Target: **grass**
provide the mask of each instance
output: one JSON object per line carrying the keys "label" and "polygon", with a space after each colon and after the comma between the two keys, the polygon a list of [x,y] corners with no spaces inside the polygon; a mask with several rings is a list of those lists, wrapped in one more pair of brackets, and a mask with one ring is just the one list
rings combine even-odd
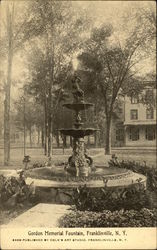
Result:
{"label": "grass", "polygon": [[9,223],[12,220],[32,207],[32,204],[28,203],[22,204],[24,205],[20,204],[20,205],[13,208],[9,208],[9,210],[6,206],[6,208],[2,207],[0,207],[0,225]]}
{"label": "grass", "polygon": [[[133,160],[137,162],[143,163],[145,161],[148,165],[156,167],[156,154],[155,150],[151,152],[145,153],[141,151],[137,151],[129,149],[130,150],[125,150],[121,149],[123,150],[112,150],[113,153],[115,153],[119,160]],[[23,167],[23,162],[22,164],[24,154],[23,153],[23,149],[21,148],[12,149],[11,150],[11,157],[10,166],[5,167],[5,169],[18,169]],[[95,165],[107,165],[108,158],[104,155],[104,149],[102,148],[92,148],[88,150],[88,154],[92,156],[94,161]],[[28,148],[30,149],[26,149],[26,154],[31,156],[31,162],[30,164],[32,165],[37,162],[44,163],[47,159],[47,158],[44,154],[44,150],[41,148]],[[53,163],[56,165],[60,165],[60,163],[66,162],[68,158],[71,154],[72,153],[72,149],[65,149],[63,155],[63,150],[61,149],[53,149]],[[0,168],[4,168],[3,159],[3,149],[0,149]]]}

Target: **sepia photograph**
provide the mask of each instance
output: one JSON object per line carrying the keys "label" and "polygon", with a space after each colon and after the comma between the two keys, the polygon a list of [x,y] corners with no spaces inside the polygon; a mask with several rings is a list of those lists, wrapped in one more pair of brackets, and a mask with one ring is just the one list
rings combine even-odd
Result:
{"label": "sepia photograph", "polygon": [[157,203],[156,124],[156,1],[91,1],[19,0],[0,0],[0,7],[0,228],[1,232],[0,245],[1,250],[14,249],[53,249],[156,249]]}

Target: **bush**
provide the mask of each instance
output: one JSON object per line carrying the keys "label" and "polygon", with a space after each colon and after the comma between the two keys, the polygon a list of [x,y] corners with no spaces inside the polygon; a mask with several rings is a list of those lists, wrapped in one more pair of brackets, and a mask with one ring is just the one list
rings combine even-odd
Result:
{"label": "bush", "polygon": [[116,211],[112,212],[108,210],[105,210],[101,212],[78,211],[76,210],[64,216],[60,219],[60,227],[68,227],[66,228],[75,227],[127,227],[154,227],[156,226],[157,218],[157,209],[150,210],[145,208],[144,208],[139,211],[133,210],[129,210],[123,211],[125,210]]}
{"label": "bush", "polygon": [[131,161],[123,161],[125,160],[119,161],[118,159],[114,154],[112,158],[109,162],[109,167],[112,167],[125,168],[137,173],[145,175],[147,178],[147,188],[152,191],[156,191],[157,193],[157,169],[146,165],[146,163],[142,164],[137,162]]}
{"label": "bush", "polygon": [[6,177],[2,175],[0,175],[0,199],[1,207],[13,207],[17,205],[17,204],[21,204],[26,201],[33,202],[36,200],[35,192],[35,188],[33,184],[33,183],[28,186],[29,185],[26,185],[24,174],[24,171],[20,171],[18,179],[17,177],[10,176],[12,177]]}
{"label": "bush", "polygon": [[28,168],[31,169],[37,168],[41,168],[45,167],[45,164],[37,162],[33,164],[32,167]]}
{"label": "bush", "polygon": [[143,208],[144,207],[152,209],[154,205],[151,195],[150,191],[146,190],[143,184],[139,183],[126,188],[107,188],[109,187],[94,189],[88,189],[85,185],[74,190],[73,197],[72,195],[73,202],[77,209],[83,211],[87,210],[89,211],[93,211],[100,212],[98,211],[108,210],[112,211],[124,209],[124,210],[128,210],[132,209],[139,210]]}

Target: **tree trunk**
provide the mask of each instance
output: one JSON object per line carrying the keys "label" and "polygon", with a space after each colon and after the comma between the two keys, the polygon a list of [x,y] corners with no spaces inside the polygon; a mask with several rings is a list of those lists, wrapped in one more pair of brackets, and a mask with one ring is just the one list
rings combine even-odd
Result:
{"label": "tree trunk", "polygon": [[41,137],[42,148],[44,148],[44,128],[42,126]]}
{"label": "tree trunk", "polygon": [[44,154],[47,155],[47,140],[48,142],[47,137],[47,132],[48,128],[47,130],[48,125],[47,118],[47,108],[46,101],[46,97],[45,97],[44,112],[45,117],[44,126],[45,124],[44,129],[44,138],[45,136],[44,145]]}
{"label": "tree trunk", "polygon": [[88,139],[87,144],[90,148],[90,136],[88,136]]}
{"label": "tree trunk", "polygon": [[53,41],[50,37],[47,31],[46,35],[47,43],[47,51],[48,61],[49,79],[47,83],[47,92],[48,96],[47,100],[48,120],[48,157],[50,157],[52,153],[52,105],[53,107],[52,100],[52,89],[54,78],[54,46]]}
{"label": "tree trunk", "polygon": [[67,148],[67,146],[66,135],[63,135],[63,147],[66,148]]}
{"label": "tree trunk", "polygon": [[56,137],[57,147],[59,148],[60,147],[59,136],[59,132],[57,131]]}
{"label": "tree trunk", "polygon": [[70,137],[70,147],[73,147],[73,140],[71,136]]}
{"label": "tree trunk", "polygon": [[30,143],[30,147],[32,147],[32,131],[31,126],[29,130]]}
{"label": "tree trunk", "polygon": [[49,111],[48,112],[48,157],[52,156],[51,155],[52,147],[52,123],[51,119],[52,121],[51,116],[51,112],[50,107],[48,107]]}
{"label": "tree trunk", "polygon": [[107,155],[111,154],[111,118],[109,118],[111,117],[107,118],[106,123],[106,133],[105,138],[106,136],[105,141],[105,154]]}
{"label": "tree trunk", "polygon": [[98,147],[98,137],[97,130],[94,134],[94,139],[95,147]]}
{"label": "tree trunk", "polygon": [[97,136],[98,147],[100,147],[101,144],[100,131],[98,131]]}
{"label": "tree trunk", "polygon": [[7,12],[7,16],[8,34],[8,63],[7,68],[8,66],[7,73],[7,80],[5,88],[5,92],[4,111],[4,165],[6,165],[8,166],[10,162],[10,97],[11,79],[12,68],[13,54],[13,49],[12,30],[13,26],[12,28],[13,22],[12,24],[13,18],[13,11],[11,14],[8,8]]}
{"label": "tree trunk", "polygon": [[[52,90],[52,85],[53,79],[50,79],[48,86],[48,97],[47,102],[48,118],[47,116],[48,120],[48,157],[50,157],[52,153],[52,92],[51,94]],[[52,65],[50,62],[49,67],[50,73],[51,71],[51,69]]]}
{"label": "tree trunk", "polygon": [[51,115],[51,153],[53,156],[53,126],[52,117],[52,113]]}
{"label": "tree trunk", "polygon": [[37,142],[39,146],[40,142],[40,128],[38,126],[38,142]]}
{"label": "tree trunk", "polygon": [[8,100],[7,92],[6,95],[7,97],[5,97],[4,104],[4,165],[7,166],[9,165],[10,161],[10,100]]}

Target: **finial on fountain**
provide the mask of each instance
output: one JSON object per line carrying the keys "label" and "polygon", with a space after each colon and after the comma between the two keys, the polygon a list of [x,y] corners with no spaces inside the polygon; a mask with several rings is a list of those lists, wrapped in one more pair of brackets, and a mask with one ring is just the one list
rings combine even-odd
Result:
{"label": "finial on fountain", "polygon": [[80,88],[79,84],[81,81],[81,80],[75,73],[74,76],[72,80],[73,86],[72,86],[74,90],[73,92],[74,102],[78,102],[77,103],[85,101],[84,100],[84,91]]}

